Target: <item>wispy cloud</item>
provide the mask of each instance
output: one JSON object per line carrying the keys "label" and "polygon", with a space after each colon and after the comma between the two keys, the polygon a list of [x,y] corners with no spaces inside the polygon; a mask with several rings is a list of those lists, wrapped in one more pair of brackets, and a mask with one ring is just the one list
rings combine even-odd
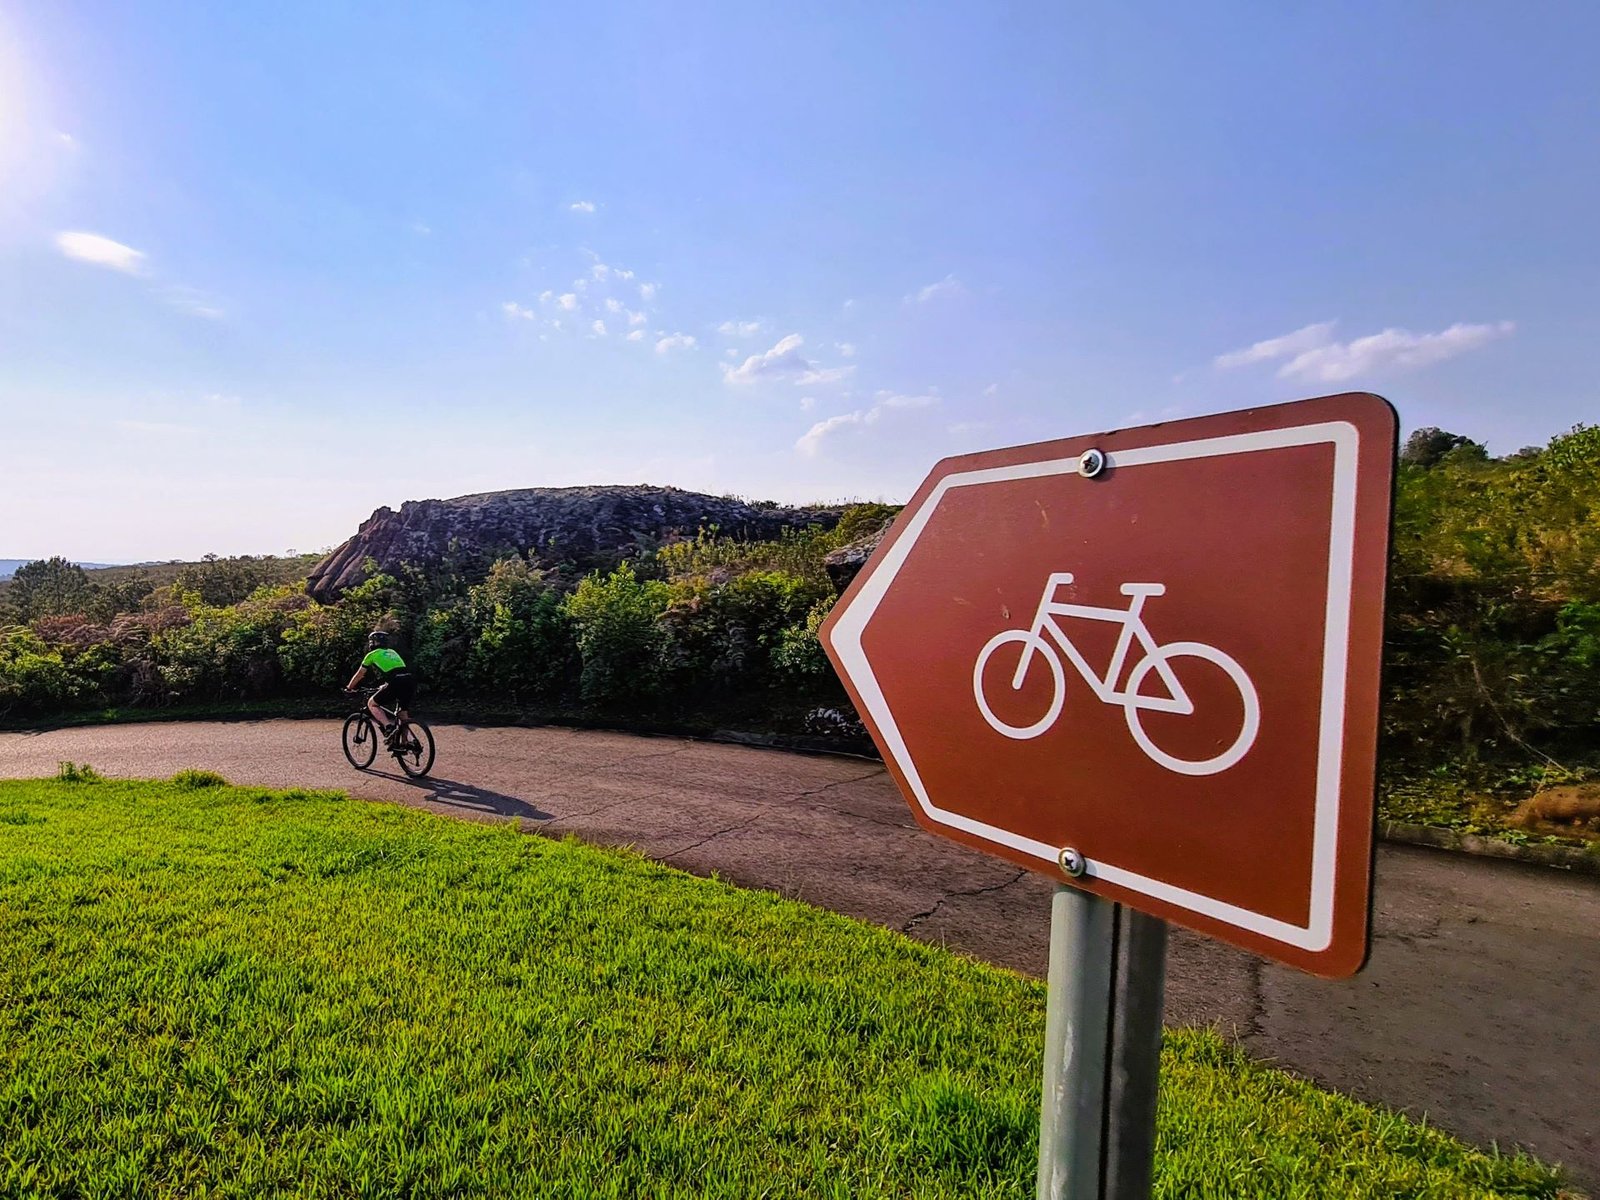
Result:
{"label": "wispy cloud", "polygon": [[743,338],[752,336],[762,331],[762,323],[758,320],[748,321],[726,320],[718,328],[718,332],[726,336]]}
{"label": "wispy cloud", "polygon": [[789,378],[795,385],[804,385],[836,382],[849,376],[855,370],[854,366],[822,368],[800,353],[805,340],[799,333],[786,336],[764,353],[747,357],[739,366],[720,364],[725,382],[742,385],[752,384],[763,380]]}
{"label": "wispy cloud", "polygon": [[574,293],[565,293],[556,298],[556,302],[559,308],[565,311],[576,311],[579,306],[578,296]]}
{"label": "wispy cloud", "polygon": [[1242,350],[1219,356],[1213,364],[1221,370],[1282,359],[1277,376],[1317,383],[1336,383],[1393,368],[1416,369],[1449,359],[1515,332],[1513,321],[1484,324],[1456,323],[1441,331],[1420,334],[1393,327],[1342,343],[1331,336],[1335,323],[1330,321],[1304,327],[1287,335],[1257,343]]}
{"label": "wispy cloud", "polygon": [[607,328],[604,321],[600,319],[595,319],[591,325],[591,332],[597,336],[605,336],[607,332]]}
{"label": "wispy cloud", "polygon": [[55,239],[58,249],[69,258],[133,275],[143,274],[146,255],[142,252],[98,234],[81,231],[65,231],[58,234]]}
{"label": "wispy cloud", "polygon": [[578,213],[591,214],[595,212],[597,207],[594,202],[587,200],[579,200],[568,205],[570,211]]}
{"label": "wispy cloud", "polygon": [[966,294],[966,289],[952,273],[941,280],[924,286],[916,292],[905,297],[906,303],[925,303],[931,300],[958,297]]}
{"label": "wispy cloud", "polygon": [[698,345],[697,340],[694,336],[679,332],[663,336],[654,344],[657,353],[664,354],[676,348],[693,349]]}
{"label": "wispy cloud", "polygon": [[1213,361],[1217,369],[1229,369],[1286,356],[1297,356],[1304,351],[1330,343],[1335,321],[1326,321],[1305,326],[1288,334],[1257,342],[1246,348],[1220,355]]}
{"label": "wispy cloud", "polygon": [[419,236],[426,236],[431,235],[432,231],[431,227],[421,220],[414,220],[409,227],[412,232]]}
{"label": "wispy cloud", "polygon": [[853,426],[871,426],[880,422],[886,414],[894,410],[922,408],[938,404],[938,397],[931,395],[912,395],[879,390],[871,407],[833,416],[816,423],[795,442],[797,451],[809,456],[815,456],[826,438],[841,429]]}
{"label": "wispy cloud", "polygon": [[171,285],[154,290],[155,294],[165,303],[176,310],[197,317],[210,320],[222,320],[226,315],[223,309],[209,296],[198,289],[182,285]]}
{"label": "wispy cloud", "polygon": [[644,329],[634,329],[626,335],[626,340],[636,342],[641,341],[646,335]]}
{"label": "wispy cloud", "polygon": [[502,303],[501,310],[508,319],[518,319],[533,321],[537,319],[537,314],[531,309],[523,307],[513,301],[508,300]]}
{"label": "wispy cloud", "polygon": [[840,342],[835,344],[836,348],[843,357],[848,358],[852,358],[856,356],[857,352],[857,348],[853,343],[845,342]]}
{"label": "wispy cloud", "polygon": [[649,303],[653,302],[657,294],[659,288],[659,284],[652,282],[638,284],[638,289],[640,297],[645,303]]}

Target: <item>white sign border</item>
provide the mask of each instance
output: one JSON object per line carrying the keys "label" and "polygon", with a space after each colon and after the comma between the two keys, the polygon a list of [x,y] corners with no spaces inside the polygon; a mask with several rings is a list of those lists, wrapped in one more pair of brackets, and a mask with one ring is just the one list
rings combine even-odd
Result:
{"label": "white sign border", "polygon": [[[1305,951],[1324,952],[1332,942],[1337,838],[1343,756],[1346,684],[1353,587],[1359,432],[1351,422],[1331,421],[1272,430],[1125,449],[1106,455],[1106,470],[1329,443],[1335,450],[1313,835],[1309,919],[1304,927],[1162,882],[1103,861],[1090,860],[1086,874]],[[1081,473],[1076,456],[946,475],[907,520],[899,536],[830,629],[830,642],[928,820],[1054,864],[1061,849],[935,806],[929,796],[861,644],[864,630],[945,495],[956,488],[1021,479]]]}

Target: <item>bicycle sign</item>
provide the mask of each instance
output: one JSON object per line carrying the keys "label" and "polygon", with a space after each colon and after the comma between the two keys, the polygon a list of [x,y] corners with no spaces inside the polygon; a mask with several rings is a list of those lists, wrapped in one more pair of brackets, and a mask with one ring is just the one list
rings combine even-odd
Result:
{"label": "bicycle sign", "polygon": [[918,821],[932,831],[1061,881],[1322,974],[1351,974],[1364,959],[1370,891],[1379,675],[1397,420],[1384,400],[1351,394],[955,457],[936,465],[821,627],[822,643]]}
{"label": "bicycle sign", "polygon": [[[1174,642],[1159,646],[1144,623],[1141,610],[1148,599],[1164,595],[1165,585],[1157,583],[1124,583],[1119,590],[1131,600],[1126,610],[1057,602],[1057,590],[1074,584],[1074,574],[1053,572],[1047,580],[1031,628],[1006,630],[992,637],[979,652],[973,671],[973,689],[978,708],[991,728],[1007,737],[1025,741],[1047,732],[1060,717],[1068,693],[1062,657],[1076,669],[1101,703],[1123,707],[1128,729],[1139,748],[1153,761],[1171,771],[1191,776],[1212,775],[1234,766],[1251,750],[1260,726],[1260,705],[1254,685],[1238,662],[1218,648],[1200,642]],[[1243,714],[1238,733],[1219,754],[1197,760],[1186,759],[1159,748],[1142,724],[1141,713],[1156,712],[1190,716],[1196,707],[1173,667],[1174,661],[1186,657],[1209,661],[1222,669],[1238,692]],[[1049,706],[1037,721],[1017,727],[995,715],[985,693],[985,668],[996,655],[1021,647],[1010,681],[1012,691],[1021,690],[1032,664],[1041,661],[1048,668],[1053,684]],[[1097,675],[1061,623],[1064,617],[1110,622],[1122,627],[1105,675]],[[1115,685],[1136,642],[1143,656],[1133,666],[1121,691]],[[1165,694],[1145,695],[1140,688],[1152,672]]]}

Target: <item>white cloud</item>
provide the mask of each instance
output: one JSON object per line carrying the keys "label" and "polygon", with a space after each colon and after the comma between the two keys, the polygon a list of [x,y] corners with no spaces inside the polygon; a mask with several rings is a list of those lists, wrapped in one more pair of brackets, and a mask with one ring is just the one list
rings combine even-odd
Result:
{"label": "white cloud", "polygon": [[797,376],[794,380],[795,385],[803,386],[838,382],[852,375],[856,369],[854,365],[847,365],[833,368],[815,368],[808,370]]}
{"label": "white cloud", "polygon": [[645,324],[648,319],[647,314],[641,311],[634,311],[628,310],[628,322],[630,326],[640,326]]}
{"label": "white cloud", "polygon": [[982,395],[986,398],[992,398],[996,396],[998,392],[998,383],[992,383],[983,389]]}
{"label": "white cloud", "polygon": [[846,342],[840,342],[835,344],[836,348],[843,357],[852,358],[856,356],[857,350],[856,346],[852,343]]}
{"label": "white cloud", "polygon": [[608,298],[604,301],[607,312],[614,314],[619,314],[624,311],[624,307],[621,302],[613,298]]}
{"label": "white cloud", "polygon": [[1457,323],[1439,332],[1419,334],[1393,327],[1343,343],[1332,339],[1332,321],[1307,326],[1281,337],[1257,343],[1245,349],[1220,356],[1213,363],[1219,370],[1278,359],[1285,360],[1276,372],[1279,377],[1318,383],[1338,383],[1391,368],[1416,369],[1448,359],[1515,332],[1515,322],[1505,321],[1489,324]]}
{"label": "white cloud", "polygon": [[1286,335],[1255,343],[1247,348],[1218,356],[1213,362],[1218,369],[1228,369],[1285,356],[1296,355],[1303,351],[1330,343],[1334,320],[1307,325]]}
{"label": "white cloud", "polygon": [[739,353],[738,349],[730,347],[725,350],[725,356],[731,358],[736,358]]}
{"label": "white cloud", "polygon": [[548,289],[540,293],[539,297],[540,303],[551,303],[555,298],[555,293]]}
{"label": "white cloud", "polygon": [[421,220],[414,220],[409,227],[412,232],[420,236],[426,236],[432,233],[431,227]]}
{"label": "white cloud", "polygon": [[1498,338],[1510,335],[1515,329],[1514,322],[1504,321],[1496,324],[1471,325],[1458,323],[1438,333],[1413,334],[1402,329],[1390,329],[1343,344],[1338,343],[1304,352],[1285,365],[1278,374],[1283,377],[1294,377],[1316,382],[1338,382],[1380,370],[1391,365],[1406,368],[1419,368],[1459,355]]}
{"label": "white cloud", "polygon": [[750,337],[762,331],[762,324],[759,320],[755,321],[726,320],[718,328],[718,332],[726,336],[735,337]]}
{"label": "white cloud", "polygon": [[638,285],[638,289],[641,299],[647,303],[651,302],[655,299],[659,286],[657,283],[642,283]]}
{"label": "white cloud", "polygon": [[604,321],[600,319],[597,319],[592,322],[591,329],[594,334],[598,336],[606,336],[607,330]]}
{"label": "white cloud", "polygon": [[561,295],[557,299],[557,303],[560,308],[565,311],[576,311],[579,306],[578,297],[575,293],[566,293]]}
{"label": "white cloud", "polygon": [[513,301],[507,301],[501,304],[501,310],[508,319],[521,319],[531,321],[536,320],[536,313],[531,309],[523,307]]}
{"label": "white cloud", "polygon": [[569,205],[569,211],[580,213],[590,214],[595,212],[597,207],[594,202],[587,200],[579,200]]}
{"label": "white cloud", "polygon": [[55,240],[60,251],[68,257],[81,261],[135,275],[142,273],[145,254],[121,243],[97,234],[79,231],[65,231],[58,234]]}
{"label": "white cloud", "polygon": [[935,299],[960,297],[965,294],[966,290],[953,274],[939,281],[926,285],[917,292],[905,298],[907,302],[923,303]]}
{"label": "white cloud", "polygon": [[655,345],[656,352],[664,354],[675,348],[693,349],[698,345],[697,340],[694,336],[678,332],[660,338]]}
{"label": "white cloud", "polygon": [[640,341],[645,337],[645,331],[642,329],[635,329],[627,334],[626,340],[635,342]]}
{"label": "white cloud", "polygon": [[796,449],[809,456],[813,456],[817,453],[824,438],[835,431],[848,425],[861,424],[864,415],[860,410],[830,417],[816,423],[795,442]]}
{"label": "white cloud", "polygon": [[743,363],[736,367],[720,364],[726,382],[744,385],[767,379],[789,378],[798,386],[836,382],[850,375],[855,370],[854,366],[822,368],[803,356],[801,349],[805,341],[799,333],[786,336],[764,353],[747,357]]}
{"label": "white cloud", "polygon": [[814,456],[820,448],[822,441],[837,430],[850,426],[870,426],[879,423],[887,411],[927,407],[939,403],[938,397],[931,395],[911,395],[880,391],[876,394],[874,403],[870,408],[837,415],[816,423],[794,443],[797,450],[808,456]]}
{"label": "white cloud", "polygon": [[805,341],[799,333],[786,335],[765,353],[749,356],[738,368],[722,364],[725,380],[730,383],[749,384],[763,378],[802,373],[811,369],[813,365],[799,352]]}
{"label": "white cloud", "polygon": [[809,411],[815,407],[816,401],[814,397],[810,396],[805,396],[800,399],[799,404],[800,408],[804,411]]}

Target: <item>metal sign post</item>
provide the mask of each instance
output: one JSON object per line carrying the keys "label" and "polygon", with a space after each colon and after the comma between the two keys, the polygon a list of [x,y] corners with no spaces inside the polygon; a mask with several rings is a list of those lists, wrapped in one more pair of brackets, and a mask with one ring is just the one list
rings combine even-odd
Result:
{"label": "metal sign post", "polygon": [[1039,1200],[1147,1200],[1151,1188],[1167,929],[1165,922],[1064,884],[1053,896],[1037,1193]]}

